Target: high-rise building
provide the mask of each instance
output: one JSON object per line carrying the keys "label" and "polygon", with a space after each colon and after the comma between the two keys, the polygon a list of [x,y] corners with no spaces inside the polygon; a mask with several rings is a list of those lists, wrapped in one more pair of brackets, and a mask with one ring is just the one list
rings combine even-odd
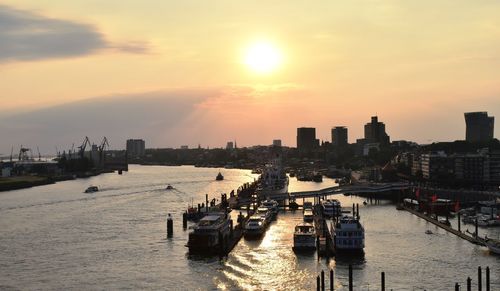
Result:
{"label": "high-rise building", "polygon": [[234,143],[232,141],[228,141],[230,142],[227,142],[226,146],[226,150],[233,150],[234,148]]}
{"label": "high-rise building", "polygon": [[141,139],[128,139],[126,142],[126,148],[127,152],[130,157],[141,157],[145,155],[145,141]]}
{"label": "high-rise building", "polygon": [[377,143],[384,144],[386,145],[390,143],[390,138],[387,134],[385,130],[385,124],[381,122],[378,121],[378,117],[377,116],[373,116],[372,118],[371,116],[371,122],[366,124],[364,128],[365,134],[365,139],[367,143]]}
{"label": "high-rise building", "polygon": [[331,132],[332,138],[332,144],[335,146],[347,146],[348,142],[348,131],[347,127],[343,126],[338,126],[333,128],[332,128]]}
{"label": "high-rise building", "polygon": [[280,139],[274,139],[272,145],[276,147],[281,147],[282,145],[282,143]]}
{"label": "high-rise building", "polygon": [[471,142],[484,142],[493,139],[494,125],[494,117],[488,116],[487,112],[469,112],[464,114],[466,125],[466,141]]}
{"label": "high-rise building", "polygon": [[301,128],[297,128],[297,149],[300,151],[310,151],[314,149],[315,148],[319,147],[319,141],[316,137],[315,132],[315,128],[311,128],[303,127]]}

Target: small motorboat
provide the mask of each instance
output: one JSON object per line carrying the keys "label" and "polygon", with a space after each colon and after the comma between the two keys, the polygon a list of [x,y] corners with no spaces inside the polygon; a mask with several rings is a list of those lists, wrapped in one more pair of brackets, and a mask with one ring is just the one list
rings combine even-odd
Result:
{"label": "small motorboat", "polygon": [[224,177],[221,173],[220,171],[216,177],[216,181],[220,181],[224,179]]}
{"label": "small motorboat", "polygon": [[166,187],[166,190],[172,190],[175,188],[171,185],[169,183]]}
{"label": "small motorboat", "polygon": [[428,234],[432,234],[434,233],[430,230],[426,230],[425,233]]}
{"label": "small motorboat", "polygon": [[83,192],[87,193],[91,193],[98,192],[99,190],[97,186],[90,186]]}

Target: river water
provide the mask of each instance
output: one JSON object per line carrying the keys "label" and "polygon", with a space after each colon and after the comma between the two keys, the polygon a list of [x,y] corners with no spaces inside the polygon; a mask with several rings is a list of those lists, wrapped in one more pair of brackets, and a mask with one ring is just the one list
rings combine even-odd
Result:
{"label": "river water", "polygon": [[[184,167],[138,166],[132,165],[129,172],[119,175],[115,173],[16,191],[0,192],[0,289],[102,290],[117,289],[206,290],[315,290],[317,275],[323,270],[334,269],[336,290],[347,290],[348,265],[353,263],[355,290],[380,290],[380,271],[385,271],[387,290],[454,290],[454,283],[459,282],[465,291],[466,276],[472,277],[474,290],[477,280],[477,266],[490,267],[492,290],[500,290],[500,257],[490,254],[487,248],[471,244],[405,211],[397,211],[394,206],[382,201],[378,204],[363,205],[363,198],[348,196],[338,196],[344,207],[352,207],[352,203],[359,203],[362,222],[366,230],[366,244],[364,257],[349,257],[318,260],[315,254],[296,255],[292,250],[294,225],[302,219],[301,212],[281,212],[261,240],[253,241],[242,240],[226,258],[205,258],[188,256],[186,247],[188,232],[182,229],[182,213],[193,200],[195,204],[205,201],[205,192],[212,198],[223,192],[228,193],[243,183],[252,181],[256,176],[246,170],[223,169],[224,181],[215,182],[215,177],[219,169]],[[322,183],[302,182],[290,179],[289,191],[320,189],[336,184],[330,179],[325,179]],[[174,218],[174,236],[166,239],[166,213],[171,213]],[[90,185],[97,185],[102,190],[93,194],[81,193]],[[497,238],[500,233],[498,229],[481,229],[482,233]],[[175,187],[174,191],[163,190],[168,183]],[[425,234],[425,230],[432,230],[433,234]]]}

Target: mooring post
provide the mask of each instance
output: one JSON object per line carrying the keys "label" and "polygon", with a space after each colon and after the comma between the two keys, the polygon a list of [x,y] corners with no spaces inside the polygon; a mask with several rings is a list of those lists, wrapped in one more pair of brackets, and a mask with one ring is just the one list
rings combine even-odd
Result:
{"label": "mooring post", "polygon": [[330,291],[334,291],[334,273],[333,269],[330,269]]}
{"label": "mooring post", "polygon": [[478,219],[476,216],[475,223],[475,237],[477,240],[478,234]]}
{"label": "mooring post", "polygon": [[385,272],[381,272],[381,291],[385,291]]}
{"label": "mooring post", "polygon": [[352,265],[349,265],[349,291],[353,291],[353,276]]}
{"label": "mooring post", "polygon": [[478,291],[482,291],[482,270],[480,265],[478,268]]}
{"label": "mooring post", "polygon": [[359,205],[357,202],[356,207],[356,211],[358,221],[360,217],[359,212]]}
{"label": "mooring post", "polygon": [[490,269],[488,265],[486,268],[486,291],[490,291]]}
{"label": "mooring post", "polygon": [[208,213],[208,204],[209,206],[208,194],[206,194],[206,210]]}
{"label": "mooring post", "polygon": [[467,279],[467,291],[471,291],[471,279],[469,276]]}
{"label": "mooring post", "polygon": [[325,291],[325,277],[324,270],[322,270],[321,273],[321,290],[324,291]]}
{"label": "mooring post", "polygon": [[173,233],[173,220],[170,213],[168,213],[167,220],[167,235],[168,237],[172,237]]}
{"label": "mooring post", "polygon": [[457,213],[458,217],[458,231],[461,232],[461,225],[460,216],[460,212]]}
{"label": "mooring post", "polygon": [[355,210],[355,205],[353,202],[352,209],[353,217],[357,216],[356,215]]}
{"label": "mooring post", "polygon": [[187,212],[184,212],[183,215],[183,229],[185,230],[187,227]]}
{"label": "mooring post", "polygon": [[318,274],[317,279],[317,291],[321,291],[320,284],[320,277]]}
{"label": "mooring post", "polygon": [[460,291],[460,285],[457,283],[455,283],[455,291]]}

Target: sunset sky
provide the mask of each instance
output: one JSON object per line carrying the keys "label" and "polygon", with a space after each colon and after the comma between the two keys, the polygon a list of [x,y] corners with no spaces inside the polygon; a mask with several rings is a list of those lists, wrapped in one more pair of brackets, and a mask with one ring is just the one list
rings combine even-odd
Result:
{"label": "sunset sky", "polygon": [[[147,147],[177,147],[181,145],[220,147],[230,140],[236,140],[239,146],[271,143],[273,139],[282,139],[285,145],[295,146],[296,128],[303,126],[316,127],[319,139],[330,140],[330,127],[343,124],[349,128],[349,142],[363,136],[363,125],[375,114],[384,122],[392,140],[411,140],[421,143],[465,139],[464,111],[486,111],[496,118],[495,137],[500,138],[500,1],[477,0],[351,1],[237,1],[70,0],[0,0],[0,154],[10,154],[11,145],[17,150],[20,144],[34,148],[38,145],[43,153],[55,153],[55,146],[66,148],[77,145],[88,135],[96,144],[106,135],[113,148],[124,148],[126,138],[145,138]],[[266,44],[277,56],[274,66],[266,72],[260,71],[247,62],[249,51],[258,44]]]}

